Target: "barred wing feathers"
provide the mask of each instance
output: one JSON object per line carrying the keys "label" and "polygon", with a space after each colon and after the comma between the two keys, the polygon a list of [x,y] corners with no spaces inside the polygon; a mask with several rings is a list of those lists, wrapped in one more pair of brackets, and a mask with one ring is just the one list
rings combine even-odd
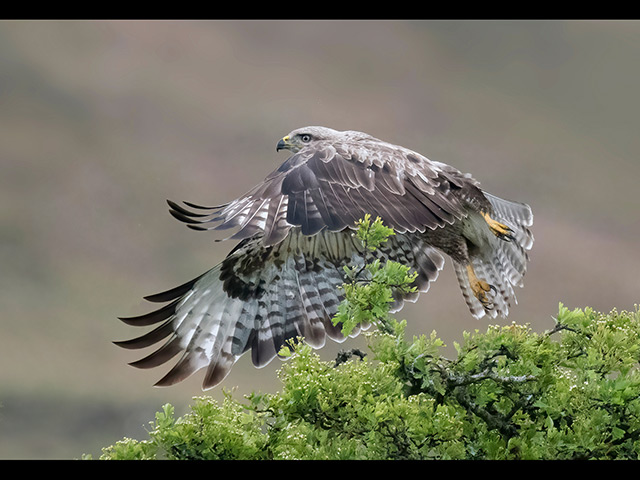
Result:
{"label": "barred wing feathers", "polygon": [[[343,265],[364,263],[362,246],[349,232],[335,233],[325,231],[313,236],[306,236],[295,226],[284,240],[276,245],[265,245],[259,236],[244,240],[217,266],[195,279],[171,290],[145,298],[151,302],[169,302],[154,312],[137,317],[122,318],[125,323],[136,326],[156,326],[139,338],[115,343],[125,348],[140,349],[164,342],[153,353],[131,364],[140,368],[152,368],[166,363],[178,355],[178,361],[156,385],[165,386],[179,382],[201,369],[207,368],[202,388],[207,389],[220,383],[240,356],[250,350],[254,366],[262,367],[276,357],[281,347],[289,339],[301,336],[316,349],[322,347],[327,337],[339,342],[345,340],[338,326],[334,326],[332,320],[342,299],[340,287],[345,280]],[[393,236],[379,253],[383,257],[414,266],[418,274],[416,285],[420,291],[426,292],[444,264],[444,258],[434,249],[425,244],[418,235],[409,234],[404,236]],[[396,307],[400,308],[404,300],[415,301],[417,294],[404,299],[397,294]]]}

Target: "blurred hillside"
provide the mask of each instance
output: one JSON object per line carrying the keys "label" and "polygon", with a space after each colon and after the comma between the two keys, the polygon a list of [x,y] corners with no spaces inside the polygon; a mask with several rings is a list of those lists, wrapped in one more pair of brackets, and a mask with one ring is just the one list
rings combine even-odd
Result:
{"label": "blurred hillside", "polygon": [[[363,131],[470,172],[493,194],[529,203],[535,212],[535,242],[524,287],[507,322],[529,323],[539,332],[551,327],[557,306],[632,309],[640,300],[639,254],[640,100],[636,90],[640,76],[640,22],[634,21],[56,21],[2,21],[0,25],[0,383],[0,458],[77,458],[128,435],[136,438],[164,402],[174,403],[178,415],[200,390],[201,374],[169,390],[150,387],[166,370],[139,371],[125,364],[140,357],[110,343],[140,333],[115,318],[149,311],[141,297],[185,282],[219,262],[234,244],[213,242],[220,235],[192,232],[168,215],[165,198],[206,204],[223,203],[245,192],[287,158],[275,152],[276,141],[295,128],[311,124]],[[487,327],[469,316],[449,264],[429,293],[397,315],[408,319],[410,335],[435,331],[450,346],[467,330]],[[223,386],[238,387],[237,396],[254,390],[276,390],[278,361],[258,372],[243,357]],[[340,348],[363,345],[360,338],[340,346],[330,345],[321,354],[330,360]],[[206,392],[220,398],[221,390]]]}

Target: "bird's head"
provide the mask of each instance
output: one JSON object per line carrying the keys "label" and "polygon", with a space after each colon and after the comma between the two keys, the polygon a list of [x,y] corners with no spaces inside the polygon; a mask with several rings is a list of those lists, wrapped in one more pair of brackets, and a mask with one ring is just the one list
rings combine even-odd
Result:
{"label": "bird's head", "polygon": [[335,137],[339,132],[326,127],[314,126],[308,126],[294,130],[280,140],[277,145],[276,150],[277,151],[284,149],[289,150],[295,153],[304,148],[315,143]]}

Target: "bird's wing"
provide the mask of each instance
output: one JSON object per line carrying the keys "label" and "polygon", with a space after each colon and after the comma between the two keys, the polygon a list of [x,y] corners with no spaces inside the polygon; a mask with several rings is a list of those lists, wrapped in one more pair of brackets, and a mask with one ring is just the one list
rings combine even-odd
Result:
{"label": "bird's wing", "polygon": [[452,195],[453,191],[475,186],[475,181],[451,167],[428,159],[416,153],[403,148],[377,141],[367,142],[360,146],[328,144],[315,148],[304,148],[290,157],[261,183],[239,198],[226,204],[213,207],[206,207],[186,202],[182,205],[169,201],[171,212],[175,217],[197,230],[215,230],[236,229],[230,238],[241,239],[248,238],[260,232],[266,245],[273,245],[285,238],[290,228],[299,227],[304,235],[312,235],[324,229],[336,231],[351,227],[366,214],[381,217],[385,224],[400,233],[419,231],[441,227],[465,216],[466,212],[460,196]]}
{"label": "bird's wing", "polygon": [[[149,301],[167,303],[162,308],[145,315],[121,319],[131,326],[156,326],[140,337],[116,343],[124,348],[139,349],[161,344],[153,353],[131,364],[140,368],[151,368],[164,364],[179,355],[178,361],[156,385],[174,385],[203,367],[207,369],[203,385],[206,390],[222,382],[240,355],[251,349],[253,364],[260,368],[274,359],[287,340],[300,336],[315,349],[323,346],[327,336],[337,341],[344,340],[340,327],[331,323],[343,298],[340,287],[345,281],[344,265],[364,263],[363,247],[349,231],[336,233],[325,230],[314,236],[305,236],[298,227],[291,229],[287,237],[275,246],[265,246],[259,236],[241,241],[223,262],[196,279],[168,291],[147,297]],[[445,261],[435,249],[424,243],[420,234],[393,235],[378,252],[382,257],[409,265],[419,274],[415,282],[418,290],[424,292],[436,278]],[[395,294],[397,308],[406,300],[415,301],[417,293],[405,297]]]}

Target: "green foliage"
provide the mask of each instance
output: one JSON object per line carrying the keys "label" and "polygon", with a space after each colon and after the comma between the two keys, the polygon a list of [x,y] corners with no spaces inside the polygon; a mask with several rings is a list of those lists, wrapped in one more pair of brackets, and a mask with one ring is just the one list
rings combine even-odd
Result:
{"label": "green foliage", "polygon": [[[342,325],[342,333],[346,336],[350,334],[356,326],[360,324],[373,323],[383,330],[388,329],[389,311],[389,306],[393,299],[394,292],[401,294],[415,291],[413,283],[417,275],[416,271],[410,274],[410,267],[392,261],[382,262],[378,259],[373,259],[362,265],[345,266],[344,269],[348,282],[343,285],[345,300],[339,306],[337,314],[333,320],[334,325]],[[365,254],[373,252],[382,244],[386,242],[389,236],[394,234],[393,230],[383,225],[382,221],[379,217],[372,223],[368,214],[357,223],[358,228],[356,234],[363,245]]]}
{"label": "green foliage", "polygon": [[[554,328],[538,334],[525,325],[491,326],[484,332],[465,333],[462,342],[456,345],[457,359],[446,359],[442,354],[443,343],[434,333],[405,340],[405,322],[389,317],[390,290],[410,286],[410,271],[378,263],[364,279],[353,269],[346,304],[339,314],[344,322],[372,321],[380,328],[366,334],[372,355],[359,359],[331,362],[322,361],[309,345],[299,345],[280,371],[282,391],[271,394],[254,394],[237,401],[228,394],[221,405],[209,397],[196,397],[191,413],[176,419],[170,404],[157,414],[147,440],[139,441],[126,438],[103,450],[103,459],[574,459],[640,459],[640,311],[602,314],[588,308],[569,310],[561,304]],[[366,235],[361,237],[365,247],[373,245]],[[379,233],[373,222],[365,228]]]}
{"label": "green foliage", "polygon": [[228,396],[221,405],[207,397],[195,397],[191,413],[176,420],[173,407],[168,404],[164,405],[161,412],[157,412],[155,422],[149,434],[149,440],[139,441],[126,438],[103,450],[102,458],[119,459],[224,459],[228,458],[241,459],[258,459],[265,458],[265,446],[266,438],[260,430],[263,423],[262,415],[251,412]]}

